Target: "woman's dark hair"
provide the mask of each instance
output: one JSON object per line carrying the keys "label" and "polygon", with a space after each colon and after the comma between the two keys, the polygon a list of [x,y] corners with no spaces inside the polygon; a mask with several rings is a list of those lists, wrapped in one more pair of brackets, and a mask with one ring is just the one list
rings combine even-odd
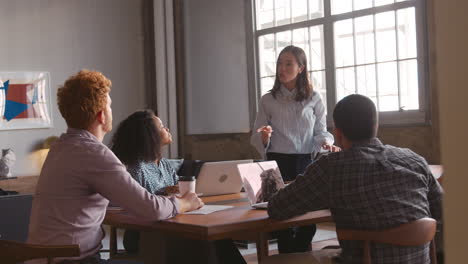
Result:
{"label": "woman's dark hair", "polygon": [[134,164],[140,161],[150,162],[161,158],[161,142],[160,131],[155,122],[155,113],[151,110],[145,110],[141,111],[138,111],[132,114],[119,124],[117,130],[113,136],[111,143],[111,148],[114,153],[124,164],[129,165]]}
{"label": "woman's dark hair", "polygon": [[367,140],[376,137],[378,118],[375,103],[367,97],[357,94],[353,94],[341,99],[336,105],[333,114],[334,123],[336,127],[342,130],[344,136],[349,140],[353,142],[357,142]]}
{"label": "woman's dark hair", "polygon": [[298,74],[296,81],[296,85],[297,93],[295,99],[296,101],[300,102],[310,97],[313,90],[312,85],[309,80],[308,74],[307,59],[304,50],[298,47],[291,45],[284,48],[280,53],[277,60],[276,65],[276,75],[275,82],[273,87],[270,91],[275,99],[277,93],[280,89],[281,85],[278,75],[278,66],[279,60],[282,54],[287,52],[291,52],[297,60],[299,67],[303,66],[304,68],[301,73]]}

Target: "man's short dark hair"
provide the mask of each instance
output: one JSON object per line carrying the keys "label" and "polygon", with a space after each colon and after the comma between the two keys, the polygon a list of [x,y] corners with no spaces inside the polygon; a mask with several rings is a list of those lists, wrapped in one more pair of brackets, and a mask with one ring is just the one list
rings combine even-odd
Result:
{"label": "man's short dark hair", "polygon": [[377,132],[377,126],[378,118],[376,108],[372,100],[362,95],[354,94],[346,97],[339,101],[334,109],[333,116],[335,127],[341,129],[345,137],[352,142],[356,142],[370,139],[375,137]]}

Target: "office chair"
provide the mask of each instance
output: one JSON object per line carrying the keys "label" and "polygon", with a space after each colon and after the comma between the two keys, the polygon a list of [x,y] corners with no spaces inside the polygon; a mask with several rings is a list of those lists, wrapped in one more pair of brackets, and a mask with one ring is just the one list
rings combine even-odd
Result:
{"label": "office chair", "polygon": [[41,258],[47,258],[49,264],[51,264],[53,258],[58,257],[72,257],[80,255],[80,250],[78,245],[67,245],[47,246],[28,244],[18,242],[14,241],[4,240],[0,240],[0,258],[2,264],[14,264],[28,260],[36,259]]}
{"label": "office chair", "polygon": [[370,264],[371,260],[370,243],[372,242],[383,243],[401,246],[419,246],[431,242],[430,251],[431,264],[437,264],[434,239],[437,224],[435,219],[429,218],[422,218],[415,221],[403,224],[394,228],[383,230],[372,231],[358,230],[353,230],[337,229],[336,231],[339,240],[352,240],[363,241],[363,263]]}

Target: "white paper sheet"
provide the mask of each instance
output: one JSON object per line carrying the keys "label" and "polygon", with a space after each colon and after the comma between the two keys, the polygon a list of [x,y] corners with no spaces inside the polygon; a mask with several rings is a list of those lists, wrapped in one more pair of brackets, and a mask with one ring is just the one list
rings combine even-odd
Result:
{"label": "white paper sheet", "polygon": [[204,215],[212,213],[218,211],[229,209],[234,207],[235,206],[223,205],[205,205],[201,208],[193,211],[187,212],[184,214],[199,214]]}

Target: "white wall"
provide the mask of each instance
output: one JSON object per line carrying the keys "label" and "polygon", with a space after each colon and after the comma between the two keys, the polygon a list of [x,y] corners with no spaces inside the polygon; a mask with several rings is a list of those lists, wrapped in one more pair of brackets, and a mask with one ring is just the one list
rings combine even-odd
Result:
{"label": "white wall", "polygon": [[[0,131],[0,148],[12,148],[16,153],[18,159],[13,170],[14,176],[37,175],[39,172],[34,160],[29,156],[35,144],[52,135],[59,135],[66,130],[66,125],[60,114],[56,105],[56,96],[57,86],[63,83],[66,78],[83,68],[95,69],[103,72],[113,83],[111,95],[113,102],[114,127],[131,112],[144,106],[144,72],[143,55],[142,0],[1,0],[0,5],[0,71],[49,71],[51,75],[51,92],[52,114],[54,127],[50,129],[35,129]],[[111,137],[107,135],[106,142]]]}
{"label": "white wall", "polygon": [[236,0],[192,0],[183,2],[184,6],[184,15],[186,75],[186,106],[187,134],[205,134],[250,132],[249,113],[249,99],[246,46],[246,31],[244,15],[246,1]]}
{"label": "white wall", "polygon": [[466,107],[468,95],[467,83],[468,69],[466,65],[468,58],[468,37],[466,30],[468,23],[466,12],[468,5],[468,1],[448,0],[434,0],[436,51],[435,61],[437,70],[436,80],[438,89],[440,94],[439,98],[441,131],[441,146],[442,162],[445,170],[444,181],[445,196],[444,201],[444,231],[446,262],[450,264],[467,263],[468,235],[467,225],[468,221],[468,194],[467,190],[468,184],[468,163],[467,155],[468,143],[467,139],[468,131],[468,117]]}

